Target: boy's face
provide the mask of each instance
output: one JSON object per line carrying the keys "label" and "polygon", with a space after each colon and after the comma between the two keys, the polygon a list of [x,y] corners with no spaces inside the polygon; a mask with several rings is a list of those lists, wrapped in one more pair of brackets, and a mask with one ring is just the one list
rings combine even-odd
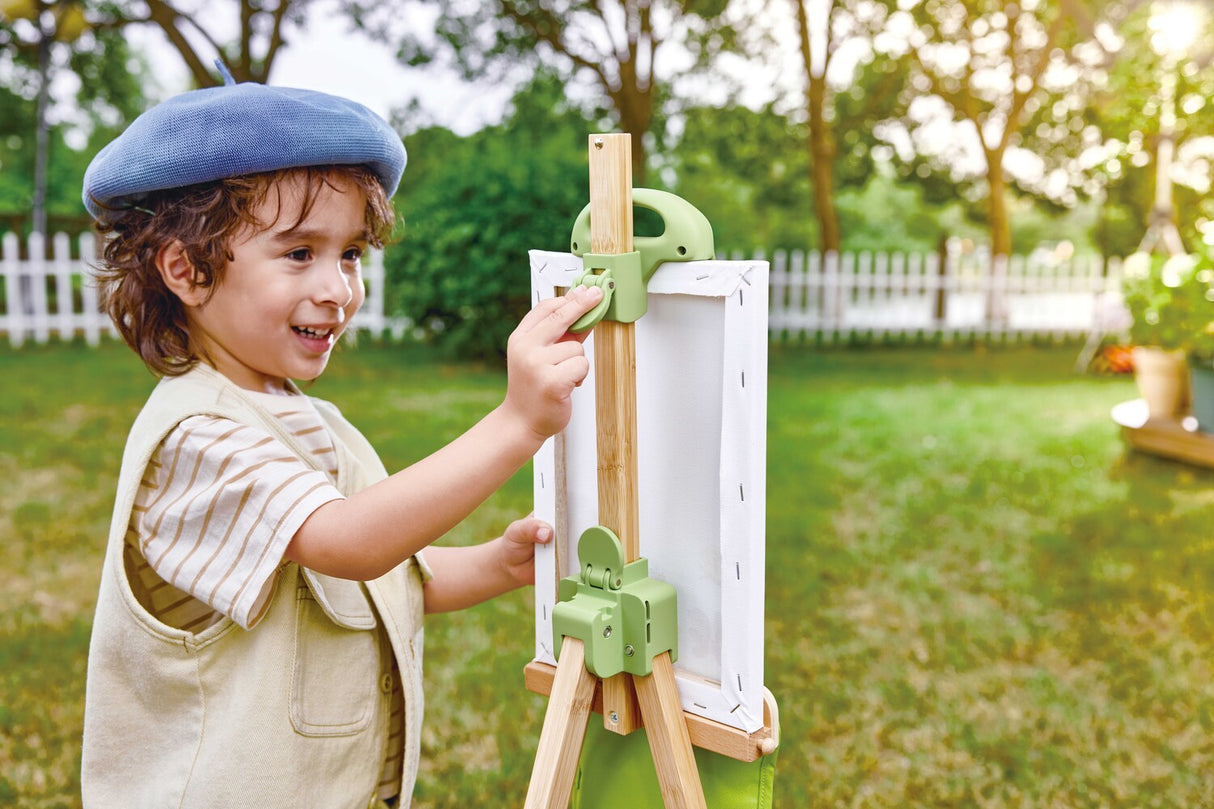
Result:
{"label": "boy's face", "polygon": [[221,281],[204,302],[186,306],[191,336],[214,366],[237,385],[252,390],[282,393],[287,379],[311,380],[323,373],[334,345],[365,298],[359,259],[367,247],[364,193],[343,177],[333,179],[334,188],[323,184],[306,218],[299,222],[304,187],[298,179],[280,181],[271,189],[255,217],[266,226],[239,232],[230,246],[232,256]]}

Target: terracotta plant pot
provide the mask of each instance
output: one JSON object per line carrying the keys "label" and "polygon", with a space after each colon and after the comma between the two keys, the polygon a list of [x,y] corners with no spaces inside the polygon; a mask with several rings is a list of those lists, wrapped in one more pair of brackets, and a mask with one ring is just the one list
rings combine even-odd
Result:
{"label": "terracotta plant pot", "polygon": [[1133,352],[1135,378],[1141,399],[1145,399],[1151,419],[1176,420],[1188,414],[1190,406],[1189,368],[1183,352],[1166,350],[1154,347],[1134,347]]}

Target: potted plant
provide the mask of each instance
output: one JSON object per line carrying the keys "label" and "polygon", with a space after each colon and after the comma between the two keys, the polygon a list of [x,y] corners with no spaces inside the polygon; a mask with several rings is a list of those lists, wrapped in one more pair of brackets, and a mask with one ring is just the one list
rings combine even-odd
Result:
{"label": "potted plant", "polygon": [[1188,413],[1190,407],[1187,350],[1191,343],[1192,318],[1187,296],[1180,293],[1186,279],[1190,277],[1191,256],[1182,255],[1169,257],[1136,252],[1123,263],[1122,289],[1126,306],[1131,316],[1130,337],[1136,384],[1152,419],[1179,419]]}

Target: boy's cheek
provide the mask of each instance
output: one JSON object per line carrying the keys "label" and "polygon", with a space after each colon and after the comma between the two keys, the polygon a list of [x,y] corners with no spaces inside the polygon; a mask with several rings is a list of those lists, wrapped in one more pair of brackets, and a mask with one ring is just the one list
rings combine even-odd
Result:
{"label": "boy's cheek", "polygon": [[345,323],[349,324],[353,317],[358,312],[365,301],[365,294],[360,286],[355,289],[355,293],[351,302],[344,307],[345,319]]}

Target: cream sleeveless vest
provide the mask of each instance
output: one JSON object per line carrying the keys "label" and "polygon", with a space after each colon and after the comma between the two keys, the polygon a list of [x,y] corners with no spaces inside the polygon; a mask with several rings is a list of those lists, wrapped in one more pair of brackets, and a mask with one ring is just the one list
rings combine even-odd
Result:
{"label": "cream sleeveless vest", "polygon": [[[360,583],[324,576],[290,563],[284,564],[263,620],[248,632],[226,619],[196,634],[159,623],[139,604],[130,587],[124,563],[124,543],[136,491],[150,457],[175,424],[192,415],[216,415],[265,429],[311,464],[313,460],[276,421],[223,376],[201,364],[186,375],[161,380],[133,425],[124,453],[114,514],[109,536],[89,654],[83,742],[82,789],[85,809],[128,809],[258,807],[323,809],[372,806],[386,746],[391,680],[381,649],[390,647],[400,671],[406,704],[406,730],[401,805],[407,808],[417,773],[423,706],[421,677],[423,597],[418,562],[414,557],[375,581]],[[338,459],[338,488],[348,496],[387,475],[370,444],[329,403],[313,400],[334,436]]]}

